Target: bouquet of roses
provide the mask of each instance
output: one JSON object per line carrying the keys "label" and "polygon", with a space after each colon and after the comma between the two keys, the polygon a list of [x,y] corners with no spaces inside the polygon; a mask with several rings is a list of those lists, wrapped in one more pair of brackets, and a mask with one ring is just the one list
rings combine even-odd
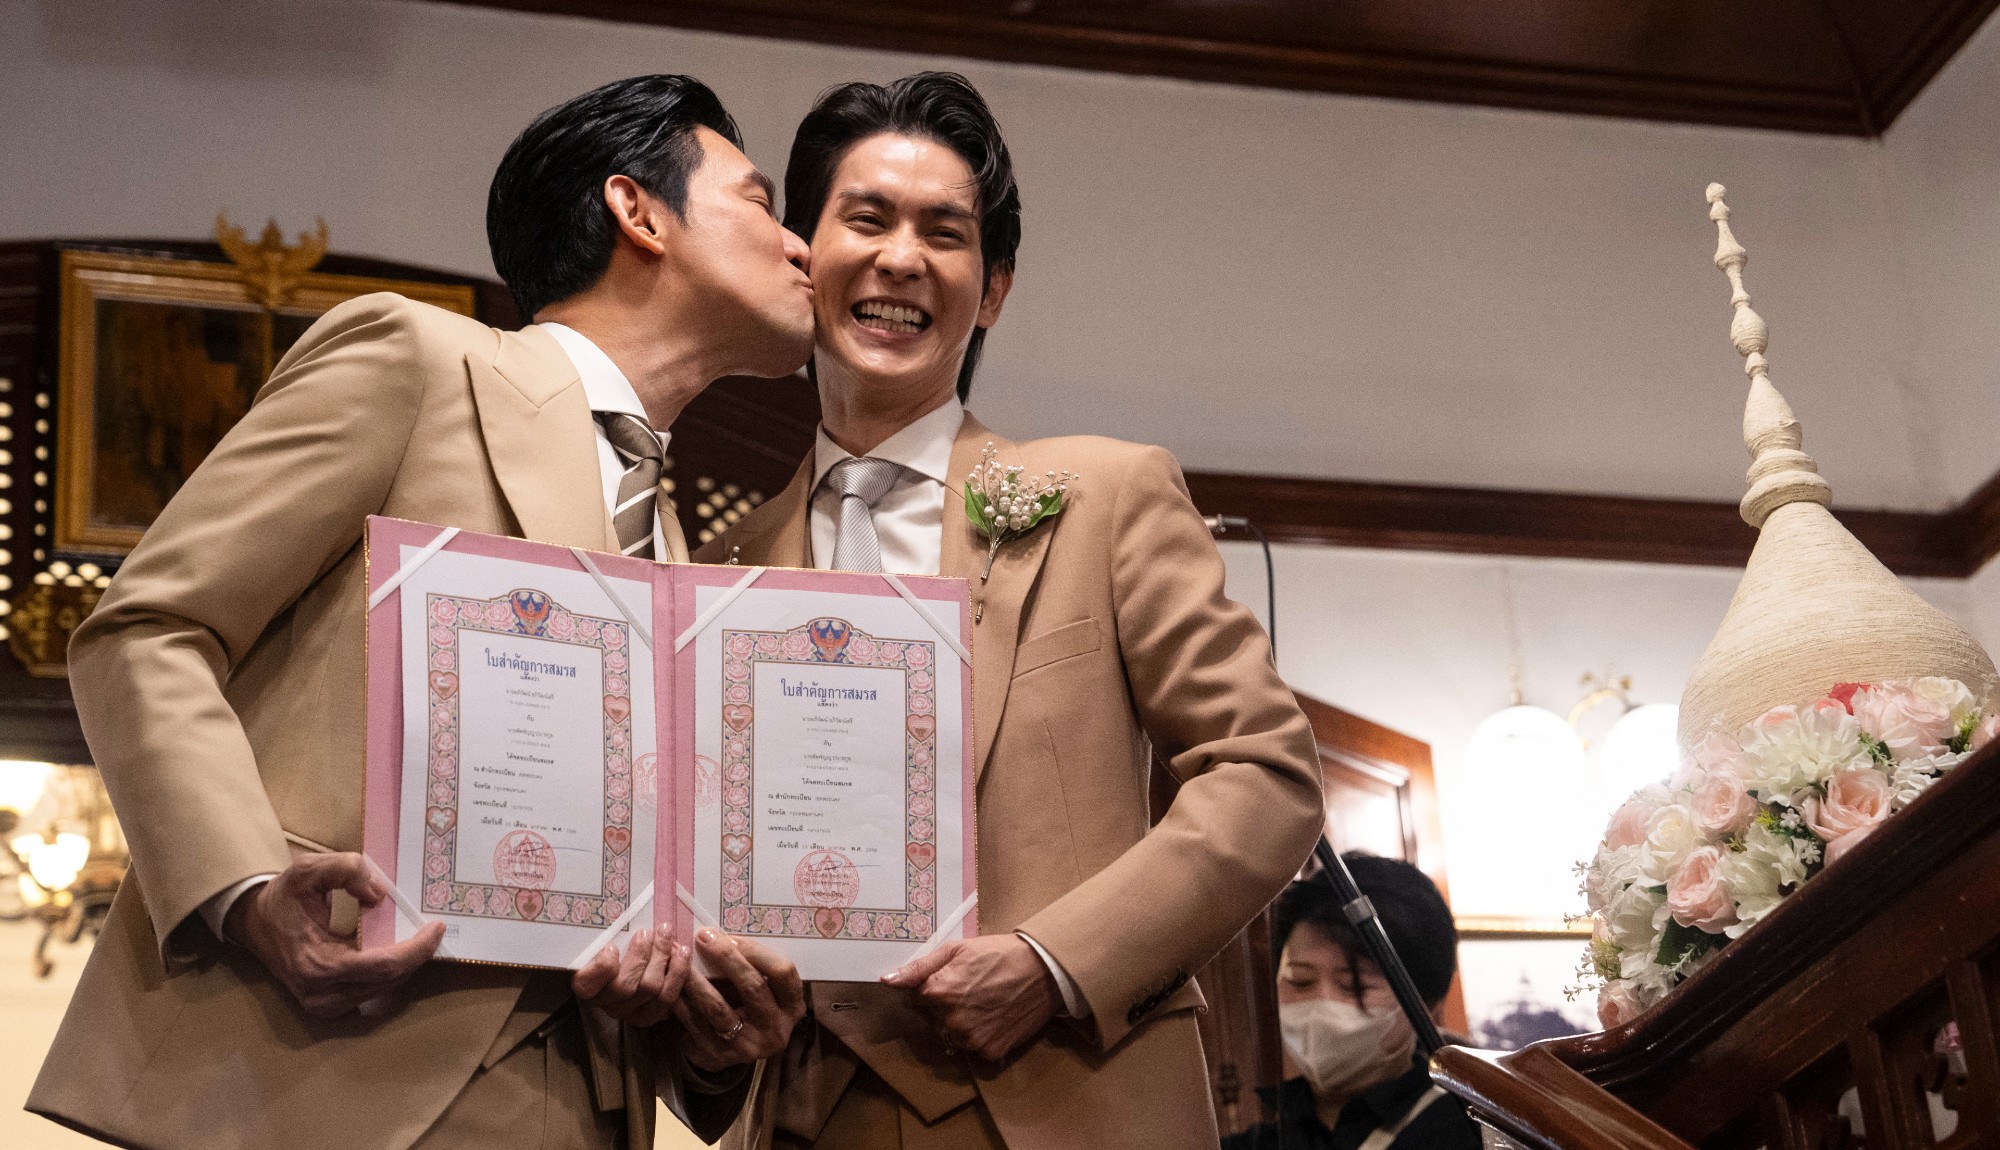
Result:
{"label": "bouquet of roses", "polygon": [[1955,679],[1927,677],[1873,684],[1840,684],[1816,703],[1775,707],[1731,735],[1713,732],[1694,747],[1672,779],[1636,791],[1614,814],[1595,857],[1580,869],[1593,923],[1592,941],[1581,971],[1584,988],[1598,988],[1600,1021],[1609,1029],[1639,1015],[1771,911],[1778,902],[1848,850],[2000,731],[2000,713],[1988,714],[1968,688]]}

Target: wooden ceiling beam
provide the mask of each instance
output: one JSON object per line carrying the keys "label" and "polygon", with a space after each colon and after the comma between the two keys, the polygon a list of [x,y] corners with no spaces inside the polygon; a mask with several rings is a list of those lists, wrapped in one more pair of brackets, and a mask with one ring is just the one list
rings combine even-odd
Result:
{"label": "wooden ceiling beam", "polygon": [[[1806,0],[1807,7],[1769,10],[1770,27],[1702,16],[1667,25],[1651,4],[1626,5],[1618,25],[1585,44],[1556,37],[1505,48],[1470,41],[1465,27],[1401,28],[1398,23],[1302,27],[1299,37],[1279,41],[1250,31],[1232,39],[1208,11],[1159,5],[1056,7],[1045,15],[1034,3],[929,5],[905,0],[860,0],[835,6],[796,0],[680,0],[672,5],[628,0],[444,0],[450,3],[840,45],[1305,91],[1856,136],[1878,135],[1993,12],[2000,0]],[[1729,79],[1727,70],[1693,64],[1713,48],[1733,57],[1797,62],[1794,68],[1759,68],[1752,77],[1786,76],[1785,80]],[[1267,0],[1244,0],[1266,34],[1281,9]],[[1751,26],[1764,31],[1756,44],[1742,42]]]}

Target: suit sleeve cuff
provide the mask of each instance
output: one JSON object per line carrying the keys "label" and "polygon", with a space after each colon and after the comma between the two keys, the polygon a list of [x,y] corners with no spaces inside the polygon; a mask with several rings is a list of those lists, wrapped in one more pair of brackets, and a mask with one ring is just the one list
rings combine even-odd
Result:
{"label": "suit sleeve cuff", "polygon": [[1024,932],[1016,931],[1016,935],[1030,946],[1046,965],[1056,984],[1067,1016],[1074,1019],[1090,1018],[1091,1010],[1087,1000],[1083,997],[1071,978],[1058,961],[1033,938]]}
{"label": "suit sleeve cuff", "polygon": [[230,910],[239,898],[253,888],[275,878],[275,873],[263,873],[246,878],[212,896],[198,907],[199,914],[214,936],[221,941],[232,941],[225,936],[224,927]]}

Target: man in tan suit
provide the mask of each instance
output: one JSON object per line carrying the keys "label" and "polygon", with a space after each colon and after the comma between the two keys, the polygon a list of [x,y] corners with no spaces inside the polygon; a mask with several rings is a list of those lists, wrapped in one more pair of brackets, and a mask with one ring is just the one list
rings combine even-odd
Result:
{"label": "man in tan suit", "polygon": [[682,76],[646,76],[607,85],[542,115],[513,143],[494,178],[487,217],[495,264],[535,325],[511,334],[385,293],[333,309],[287,353],[256,402],[167,507],[72,643],[71,672],[79,712],[135,860],[29,1101],[29,1108],[115,1144],[164,1150],[335,1147],[649,1147],[657,1094],[706,1137],[717,1137],[741,1108],[752,1062],[782,1049],[805,1006],[795,967],[772,952],[705,931],[697,945],[718,986],[691,972],[687,950],[644,929],[576,973],[430,961],[441,923],[396,946],[361,953],[351,938],[357,910],[387,893],[360,854],[363,741],[364,517],[373,513],[635,555],[685,558],[686,549],[659,485],[665,429],[687,401],[722,374],[786,375],[808,355],[812,322],[805,245],[776,222],[771,184],[741,154],[734,125],[708,88]]}
{"label": "man in tan suit", "polygon": [[[824,413],[815,451],[785,490],[702,551],[703,561],[871,569],[967,577],[973,590],[980,938],[948,944],[877,984],[812,984],[812,1012],[731,1138],[756,1147],[1213,1148],[1218,1141],[1194,1014],[1202,1001],[1188,977],[1259,912],[1301,865],[1322,826],[1319,776],[1310,729],[1271,665],[1267,640],[1250,615],[1223,595],[1223,565],[1167,451],[1089,436],[1010,442],[962,410],[979,348],[1011,286],[1020,208],[1004,143],[982,99],[962,78],[935,73],[830,91],[800,126],[787,173],[787,223],[813,243],[817,330],[813,366]],[[965,514],[959,491],[987,447],[1028,474],[1077,471],[1062,512],[991,552]],[[1164,820],[1148,830],[1148,759],[1155,748],[1183,786]]]}

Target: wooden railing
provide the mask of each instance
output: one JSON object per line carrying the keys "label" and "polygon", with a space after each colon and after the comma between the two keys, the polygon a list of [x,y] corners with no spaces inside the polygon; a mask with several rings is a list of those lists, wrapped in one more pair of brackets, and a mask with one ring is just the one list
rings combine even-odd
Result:
{"label": "wooden railing", "polygon": [[2000,1147],[2000,836],[2000,746],[1974,756],[1784,903],[1650,1013],[1615,1031],[1547,1041],[1507,1055],[1448,1047],[1434,1058],[1433,1075],[1488,1124],[1519,1144],[1544,1150],[1861,1150],[1919,1150]]}

